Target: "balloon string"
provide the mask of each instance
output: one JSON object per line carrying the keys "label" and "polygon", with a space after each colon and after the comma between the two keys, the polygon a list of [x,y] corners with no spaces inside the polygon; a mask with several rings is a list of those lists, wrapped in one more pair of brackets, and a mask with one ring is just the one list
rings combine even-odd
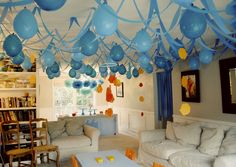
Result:
{"label": "balloon string", "polygon": [[117,10],[116,11],[117,15],[118,14],[123,5],[125,1],[126,0],[122,0],[122,1],[119,6]]}

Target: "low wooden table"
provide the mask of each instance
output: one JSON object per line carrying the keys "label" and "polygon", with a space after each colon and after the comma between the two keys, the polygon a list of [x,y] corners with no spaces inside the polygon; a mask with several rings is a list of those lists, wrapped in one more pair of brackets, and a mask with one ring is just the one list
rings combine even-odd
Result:
{"label": "low wooden table", "polygon": [[[80,153],[76,154],[76,157],[78,161],[80,167],[141,167],[133,161],[129,159],[125,156],[119,152],[115,150],[110,150],[108,151],[88,152],[84,153]],[[103,163],[97,163],[96,159],[97,157],[101,157],[103,159]],[[108,156],[113,156],[114,158],[114,160],[113,161],[109,161],[107,157]]]}

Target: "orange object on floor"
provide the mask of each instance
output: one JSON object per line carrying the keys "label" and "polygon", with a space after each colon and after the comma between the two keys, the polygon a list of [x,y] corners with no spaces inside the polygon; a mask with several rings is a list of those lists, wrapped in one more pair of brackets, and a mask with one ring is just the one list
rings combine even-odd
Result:
{"label": "orange object on floor", "polygon": [[75,155],[72,155],[71,157],[72,167],[80,167],[76,158]]}
{"label": "orange object on floor", "polygon": [[134,150],[130,148],[126,148],[125,155],[127,157],[131,160],[135,160],[136,158],[136,154]]}
{"label": "orange object on floor", "polygon": [[153,162],[153,166],[151,167],[163,167],[165,166],[156,162]]}
{"label": "orange object on floor", "polygon": [[112,108],[107,108],[109,109],[105,110],[105,115],[111,117],[112,117],[113,113],[113,112]]}

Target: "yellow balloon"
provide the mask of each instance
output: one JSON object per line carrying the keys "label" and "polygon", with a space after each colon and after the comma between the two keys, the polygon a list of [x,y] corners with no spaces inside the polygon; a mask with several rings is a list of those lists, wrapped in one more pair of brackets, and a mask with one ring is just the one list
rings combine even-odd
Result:
{"label": "yellow balloon", "polygon": [[97,87],[97,91],[98,93],[102,93],[103,89],[100,83]]}
{"label": "yellow balloon", "polygon": [[178,52],[179,56],[182,60],[185,60],[187,57],[187,53],[185,49],[186,48],[179,48]]}
{"label": "yellow balloon", "polygon": [[118,87],[121,85],[121,81],[118,79],[117,78],[114,82],[114,85]]}
{"label": "yellow balloon", "polygon": [[180,110],[179,110],[182,115],[185,116],[189,115],[191,111],[191,106],[187,103],[183,103],[180,108]]}
{"label": "yellow balloon", "polygon": [[182,76],[181,83],[182,86],[186,89],[187,89],[188,80],[187,76]]}

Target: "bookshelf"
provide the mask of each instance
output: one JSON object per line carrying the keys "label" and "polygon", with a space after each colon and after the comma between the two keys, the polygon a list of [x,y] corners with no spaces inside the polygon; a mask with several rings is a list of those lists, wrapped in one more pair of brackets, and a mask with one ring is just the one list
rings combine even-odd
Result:
{"label": "bookshelf", "polygon": [[[29,141],[30,133],[29,124],[29,120],[37,117],[37,103],[36,96],[38,88],[37,89],[36,80],[37,78],[36,65],[35,61],[34,61],[31,69],[27,70],[23,70],[20,66],[11,64],[11,61],[7,58],[2,59],[4,60],[0,60],[0,122],[11,120],[15,120],[19,121],[20,126],[21,142],[22,147],[30,147],[31,145]],[[1,148],[1,152],[3,156],[5,162],[9,161],[5,154]],[[7,146],[7,151],[15,147],[14,144]],[[0,142],[0,147],[2,147]]]}

